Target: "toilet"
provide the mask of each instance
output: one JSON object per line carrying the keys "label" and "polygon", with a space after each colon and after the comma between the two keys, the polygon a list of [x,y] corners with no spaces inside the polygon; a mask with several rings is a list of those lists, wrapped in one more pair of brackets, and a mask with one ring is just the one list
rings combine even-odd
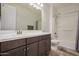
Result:
{"label": "toilet", "polygon": [[53,49],[57,49],[57,48],[59,45],[60,41],[56,39],[52,39],[54,40],[51,40],[51,48]]}

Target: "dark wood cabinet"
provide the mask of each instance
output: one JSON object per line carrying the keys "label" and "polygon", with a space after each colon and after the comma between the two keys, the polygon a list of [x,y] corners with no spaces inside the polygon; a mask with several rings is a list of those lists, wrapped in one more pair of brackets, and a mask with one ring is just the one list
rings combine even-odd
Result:
{"label": "dark wood cabinet", "polygon": [[35,37],[27,38],[27,44],[31,44],[35,42],[38,42],[40,39],[40,37],[39,36]]}
{"label": "dark wood cabinet", "polygon": [[49,42],[48,44],[48,40],[43,40],[39,42],[39,56],[44,56],[49,54],[50,48],[51,47]]}
{"label": "dark wood cabinet", "polygon": [[20,47],[9,51],[0,53],[1,56],[25,56],[26,54],[26,47],[24,46],[22,47]]}
{"label": "dark wood cabinet", "polygon": [[46,36],[41,36],[41,40],[39,42],[39,56],[42,55],[40,56],[48,55],[50,50],[51,50],[51,39],[50,35],[44,35]]}
{"label": "dark wood cabinet", "polygon": [[12,40],[10,41],[0,42],[0,55],[3,56],[44,56],[48,55],[49,52],[51,47],[51,35],[42,35],[40,36],[35,37],[20,39]]}
{"label": "dark wood cabinet", "polygon": [[1,2],[0,4],[0,18],[1,16]]}
{"label": "dark wood cabinet", "polygon": [[7,51],[13,49],[17,47],[22,46],[26,44],[26,39],[17,39],[15,40],[8,41],[2,42],[0,44],[1,52]]}
{"label": "dark wood cabinet", "polygon": [[44,56],[45,54],[45,40],[41,40],[43,41],[39,41],[39,56]]}
{"label": "dark wood cabinet", "polygon": [[45,55],[48,55],[51,49],[51,41],[49,37],[46,41],[45,39]]}
{"label": "dark wood cabinet", "polygon": [[27,45],[27,56],[37,56],[38,54],[38,42],[37,42],[35,43],[34,43]]}

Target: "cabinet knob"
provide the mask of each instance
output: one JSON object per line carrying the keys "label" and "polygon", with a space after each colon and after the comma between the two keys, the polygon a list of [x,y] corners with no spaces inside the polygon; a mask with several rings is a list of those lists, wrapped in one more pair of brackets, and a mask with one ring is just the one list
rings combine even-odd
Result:
{"label": "cabinet knob", "polygon": [[29,48],[26,49],[29,50]]}
{"label": "cabinet knob", "polygon": [[23,50],[26,51],[26,49]]}
{"label": "cabinet knob", "polygon": [[24,49],[24,55],[26,55],[26,49]]}

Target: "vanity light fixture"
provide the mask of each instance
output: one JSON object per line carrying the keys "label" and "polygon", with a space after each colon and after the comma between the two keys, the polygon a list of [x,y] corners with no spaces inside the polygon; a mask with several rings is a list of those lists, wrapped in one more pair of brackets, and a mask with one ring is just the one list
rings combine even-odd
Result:
{"label": "vanity light fixture", "polygon": [[41,3],[31,3],[28,5],[30,5],[37,9],[41,10],[43,6],[43,4]]}

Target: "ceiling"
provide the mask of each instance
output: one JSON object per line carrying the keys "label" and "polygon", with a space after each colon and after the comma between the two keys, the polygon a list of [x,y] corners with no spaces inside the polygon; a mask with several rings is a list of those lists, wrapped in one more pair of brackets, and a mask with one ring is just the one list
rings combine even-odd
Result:
{"label": "ceiling", "polygon": [[[50,3],[57,9],[58,9],[71,6],[79,6],[79,3]],[[30,3],[18,3],[18,4],[28,8],[34,12],[37,13],[41,13],[41,10],[39,10],[30,5],[28,4]],[[47,4],[49,4],[48,2]]]}
{"label": "ceiling", "polygon": [[28,8],[34,12],[39,13],[42,11],[35,8],[28,3],[22,3],[19,5],[21,5]]}
{"label": "ceiling", "polygon": [[41,10],[37,9],[30,5],[28,4],[30,3],[9,3],[16,6],[17,4],[17,6],[21,6],[25,8],[27,8],[31,11],[32,11],[37,14],[41,14]]}

